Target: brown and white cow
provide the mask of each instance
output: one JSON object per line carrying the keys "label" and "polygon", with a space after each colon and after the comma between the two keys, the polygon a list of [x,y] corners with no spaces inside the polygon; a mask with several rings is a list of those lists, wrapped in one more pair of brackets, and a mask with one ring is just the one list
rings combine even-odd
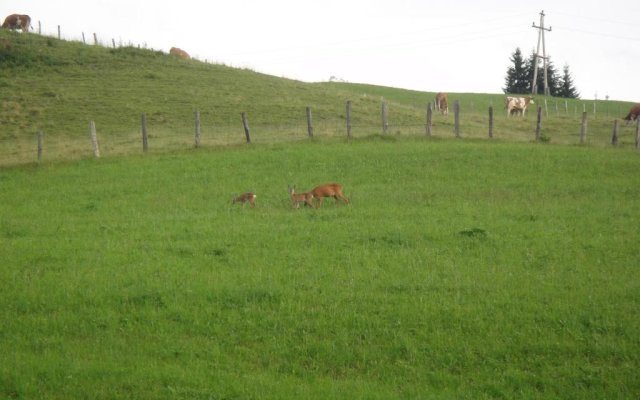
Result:
{"label": "brown and white cow", "polygon": [[448,113],[448,97],[447,93],[439,92],[437,94],[435,99],[436,111],[440,111],[443,115],[447,115]]}
{"label": "brown and white cow", "polygon": [[16,30],[20,29],[24,32],[28,32],[31,25],[31,19],[29,15],[11,14],[5,18],[3,25],[2,23],[2,28]]}
{"label": "brown and white cow", "polygon": [[628,124],[632,121],[637,120],[640,116],[640,103],[637,104],[633,106],[628,114],[624,119]]}
{"label": "brown and white cow", "polygon": [[171,47],[170,51],[169,53],[183,59],[190,59],[190,58],[189,54],[185,51],[179,48],[175,47]]}
{"label": "brown and white cow", "polygon": [[535,104],[532,96],[526,97],[506,97],[505,103],[505,107],[507,110],[507,116],[509,117],[514,111],[521,113],[523,117],[526,112],[527,107],[531,104]]}

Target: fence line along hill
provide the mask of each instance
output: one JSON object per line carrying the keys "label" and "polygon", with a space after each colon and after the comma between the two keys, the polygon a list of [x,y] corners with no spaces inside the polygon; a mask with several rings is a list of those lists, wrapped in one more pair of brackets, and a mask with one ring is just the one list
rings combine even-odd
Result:
{"label": "fence line along hill", "polygon": [[[431,121],[427,121],[427,107],[436,93],[340,82],[307,83],[258,73],[254,71],[174,57],[165,52],[134,47],[110,47],[63,40],[31,33],[24,34],[0,29],[0,165],[91,156],[90,127],[93,122],[102,155],[126,154],[143,151],[141,130],[148,131],[144,150],[163,151],[197,145],[212,146],[245,142],[242,114],[250,129],[252,144],[307,139],[312,128],[314,138],[352,136],[357,138],[374,134],[427,135],[453,138],[456,127],[453,112],[446,116],[434,112]],[[539,97],[535,106],[542,106],[542,139],[557,143],[579,143],[583,117],[585,111],[588,119],[587,144],[610,145],[615,121],[626,115],[631,102],[569,100]],[[450,104],[459,103],[460,117],[457,136],[488,138],[490,107],[495,119],[491,125],[493,139],[529,141],[535,139],[536,121],[535,107],[523,118],[507,118],[504,109],[504,94],[449,93]],[[632,146],[635,142],[635,126],[618,124],[617,146]]]}

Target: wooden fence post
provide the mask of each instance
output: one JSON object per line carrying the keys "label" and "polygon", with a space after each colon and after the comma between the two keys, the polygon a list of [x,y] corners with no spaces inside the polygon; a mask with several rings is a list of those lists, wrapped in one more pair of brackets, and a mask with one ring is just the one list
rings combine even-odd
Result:
{"label": "wooden fence post", "polygon": [[97,35],[94,31],[93,35],[94,39],[94,44],[97,45],[98,45],[98,40]]}
{"label": "wooden fence post", "polygon": [[41,163],[42,159],[43,147],[43,132],[42,130],[38,130],[37,137],[37,157],[38,163]]}
{"label": "wooden fence post", "polygon": [[143,152],[146,153],[148,152],[148,136],[147,132],[146,115],[147,114],[143,113],[141,115],[141,130],[142,134]]}
{"label": "wooden fence post", "polygon": [[580,143],[583,144],[586,142],[587,128],[587,113],[583,111],[582,118],[580,136]]}
{"label": "wooden fence post", "polygon": [[61,29],[60,25],[57,26],[58,32],[58,38],[60,41],[61,37]]}
{"label": "wooden fence post", "polygon": [[636,118],[637,123],[636,124],[635,141],[635,145],[636,149],[640,149],[640,118]]}
{"label": "wooden fence post", "polygon": [[94,121],[90,121],[89,127],[90,133],[90,137],[91,139],[94,156],[94,157],[99,158],[100,156],[99,146],[98,144],[96,128],[95,123]]}
{"label": "wooden fence post", "polygon": [[541,139],[541,127],[542,111],[542,107],[538,105],[537,114],[537,121],[535,134],[535,138],[536,142],[540,141]]}
{"label": "wooden fence post", "polygon": [[381,105],[382,125],[383,130],[383,134],[386,134],[388,131],[388,106],[387,102],[383,100]]}
{"label": "wooden fence post", "polygon": [[242,121],[245,133],[246,138],[246,142],[249,144],[251,143],[249,126],[247,116],[245,112],[240,113],[242,117]]}
{"label": "wooden fence post", "polygon": [[427,107],[426,120],[426,135],[430,137],[432,136],[432,119],[433,113],[432,102],[429,102]]}
{"label": "wooden fence post", "polygon": [[112,38],[112,45],[115,50],[116,46],[115,40],[116,39]]}
{"label": "wooden fence post", "polygon": [[351,109],[352,103],[349,99],[346,103],[346,113],[347,133],[347,137],[351,139],[351,127],[352,129],[351,122]]}
{"label": "wooden fence post", "polygon": [[309,138],[313,138],[313,131],[312,116],[312,112],[311,107],[307,106],[306,109],[307,126],[308,134]]}
{"label": "wooden fence post", "polygon": [[491,105],[489,108],[489,138],[493,138],[493,133],[494,119],[493,108]]}
{"label": "wooden fence post", "polygon": [[197,149],[200,145],[201,141],[201,123],[200,114],[199,110],[195,110],[195,146]]}
{"label": "wooden fence post", "polygon": [[41,29],[41,21],[38,21],[38,34],[41,34],[42,30]]}
{"label": "wooden fence post", "polygon": [[454,130],[455,136],[459,138],[460,136],[460,118],[459,120],[460,114],[460,105],[458,100],[455,100],[454,105]]}
{"label": "wooden fence post", "polygon": [[618,137],[619,123],[618,119],[615,119],[614,122],[613,132],[612,136],[611,143],[613,146],[617,146],[618,144]]}
{"label": "wooden fence post", "polygon": [[85,36],[84,32],[82,32],[82,36],[83,44],[86,44]]}

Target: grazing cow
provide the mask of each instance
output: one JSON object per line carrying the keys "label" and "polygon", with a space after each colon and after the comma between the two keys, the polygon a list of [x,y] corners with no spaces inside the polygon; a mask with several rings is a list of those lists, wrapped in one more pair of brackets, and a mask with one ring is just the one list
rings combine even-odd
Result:
{"label": "grazing cow", "polygon": [[20,29],[24,32],[28,32],[31,25],[31,19],[28,15],[12,14],[5,18],[3,25],[2,23],[2,28],[16,30]]}
{"label": "grazing cow", "polygon": [[640,116],[640,103],[637,104],[633,106],[628,114],[624,119],[628,124],[632,121],[637,120]]}
{"label": "grazing cow", "polygon": [[439,92],[441,93],[437,93],[435,100],[436,106],[436,110],[441,112],[444,116],[448,114],[448,97],[447,93],[445,93]]}
{"label": "grazing cow", "polygon": [[189,54],[185,51],[181,49],[176,47],[172,47],[170,50],[170,54],[178,57],[184,59],[190,59],[190,58]]}
{"label": "grazing cow", "polygon": [[535,104],[532,96],[527,97],[506,97],[505,106],[507,110],[507,116],[509,117],[513,111],[520,112],[524,116],[526,112],[527,107],[531,104]]}

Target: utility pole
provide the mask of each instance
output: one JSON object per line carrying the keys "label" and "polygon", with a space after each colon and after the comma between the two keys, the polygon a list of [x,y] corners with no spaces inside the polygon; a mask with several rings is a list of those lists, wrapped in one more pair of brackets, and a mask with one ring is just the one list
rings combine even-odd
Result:
{"label": "utility pole", "polygon": [[[536,53],[534,59],[534,72],[532,84],[532,95],[537,94],[537,83],[538,63],[538,59],[542,58],[543,62],[544,84],[544,94],[549,97],[550,93],[548,83],[547,65],[548,57],[546,53],[546,50],[544,34],[545,31],[552,31],[551,27],[545,29],[544,22],[544,18],[545,16],[544,11],[541,11],[540,16],[540,25],[536,27],[535,22],[531,26],[539,30],[537,48]],[[540,46],[542,42],[542,48],[543,54],[544,55],[540,56]]]}

